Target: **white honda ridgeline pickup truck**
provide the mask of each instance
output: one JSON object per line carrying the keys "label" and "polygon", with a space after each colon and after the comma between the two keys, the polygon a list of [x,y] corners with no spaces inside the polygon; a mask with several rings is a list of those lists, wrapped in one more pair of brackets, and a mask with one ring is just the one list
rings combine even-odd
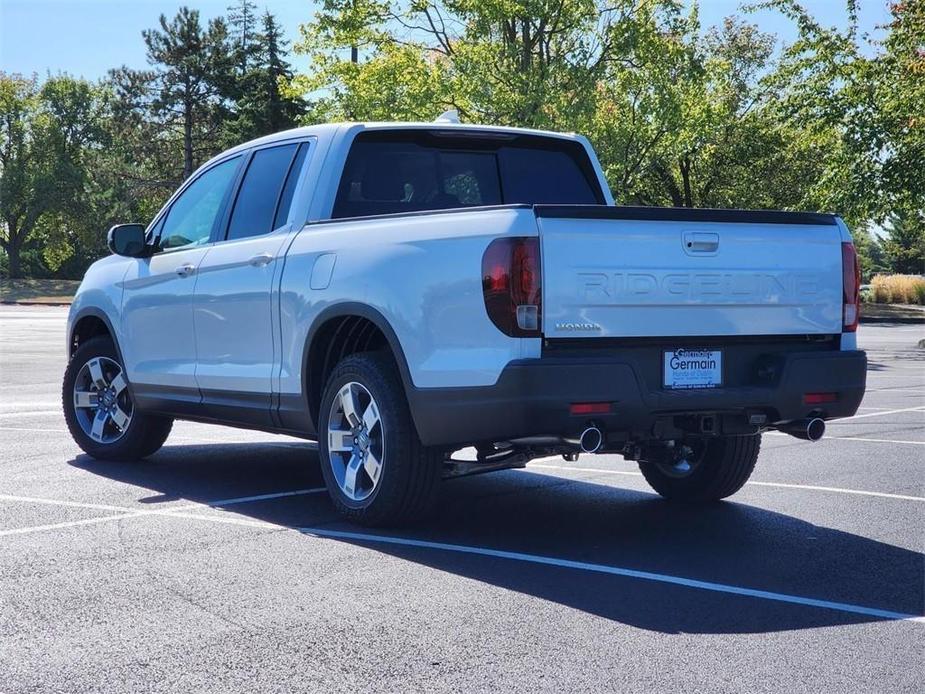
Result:
{"label": "white honda ridgeline pickup truck", "polygon": [[[615,205],[591,145],[581,136],[439,122],[427,124],[334,124],[295,129],[238,146],[207,162],[175,193],[147,228],[130,223],[109,230],[110,255],[90,267],[69,312],[63,402],[68,428],[81,448],[95,458],[126,460],[152,455],[164,442],[176,417],[318,439],[322,472],[335,507],[347,518],[370,525],[408,521],[432,505],[442,477],[521,466],[536,456],[617,453],[638,462],[651,487],[669,500],[713,501],[736,493],[753,471],[763,430],[779,430],[810,441],[822,437],[827,419],[854,415],[865,390],[866,355],[857,349],[859,267],[848,229],[838,216],[792,212],[623,207]],[[478,452],[464,461],[453,453],[470,446]]]}

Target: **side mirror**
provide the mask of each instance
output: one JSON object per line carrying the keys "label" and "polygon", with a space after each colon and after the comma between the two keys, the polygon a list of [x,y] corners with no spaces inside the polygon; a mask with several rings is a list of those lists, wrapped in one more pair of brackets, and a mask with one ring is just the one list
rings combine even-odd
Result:
{"label": "side mirror", "polygon": [[109,249],[115,254],[130,257],[144,257],[148,251],[145,241],[145,227],[140,224],[120,224],[112,227],[108,232],[107,241]]}

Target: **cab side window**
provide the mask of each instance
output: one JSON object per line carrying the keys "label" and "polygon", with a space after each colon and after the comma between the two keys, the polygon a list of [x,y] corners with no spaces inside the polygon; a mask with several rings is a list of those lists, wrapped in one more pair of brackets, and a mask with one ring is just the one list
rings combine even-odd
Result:
{"label": "cab side window", "polygon": [[276,213],[284,183],[298,148],[298,144],[290,144],[257,150],[251,158],[235,201],[229,224],[226,239],[231,240],[266,234],[274,229]]}
{"label": "cab side window", "polygon": [[184,192],[175,200],[167,214],[160,236],[159,248],[163,250],[192,245],[201,245],[209,242],[213,227],[222,207],[223,202],[235,177],[240,161],[240,157],[235,157],[218,164],[202,174],[188,186]]}

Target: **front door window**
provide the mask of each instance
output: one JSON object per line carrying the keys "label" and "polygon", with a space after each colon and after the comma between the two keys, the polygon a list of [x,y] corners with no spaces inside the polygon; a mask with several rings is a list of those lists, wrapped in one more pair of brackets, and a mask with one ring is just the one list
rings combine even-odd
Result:
{"label": "front door window", "polygon": [[231,185],[239,163],[239,158],[235,157],[220,163],[209,169],[192,182],[170,207],[160,237],[159,249],[163,250],[194,245],[202,245],[208,242],[217,217],[222,207],[222,203]]}

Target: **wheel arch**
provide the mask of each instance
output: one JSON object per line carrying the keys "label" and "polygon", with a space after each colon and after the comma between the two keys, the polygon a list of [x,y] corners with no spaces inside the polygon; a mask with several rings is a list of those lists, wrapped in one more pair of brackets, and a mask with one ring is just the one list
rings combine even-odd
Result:
{"label": "wheel arch", "polygon": [[329,375],[339,361],[350,354],[366,351],[385,349],[389,352],[397,367],[414,420],[411,393],[413,384],[405,355],[397,335],[384,315],[374,307],[356,302],[346,302],[330,306],[319,313],[308,331],[302,357],[302,375],[303,392],[310,417],[314,425],[318,427],[321,396]]}
{"label": "wheel arch", "polygon": [[117,337],[111,321],[108,315],[100,309],[95,307],[87,307],[80,310],[73,319],[68,340],[68,358],[72,356],[80,344],[94,337],[105,336],[111,338],[124,369],[125,363]]}

